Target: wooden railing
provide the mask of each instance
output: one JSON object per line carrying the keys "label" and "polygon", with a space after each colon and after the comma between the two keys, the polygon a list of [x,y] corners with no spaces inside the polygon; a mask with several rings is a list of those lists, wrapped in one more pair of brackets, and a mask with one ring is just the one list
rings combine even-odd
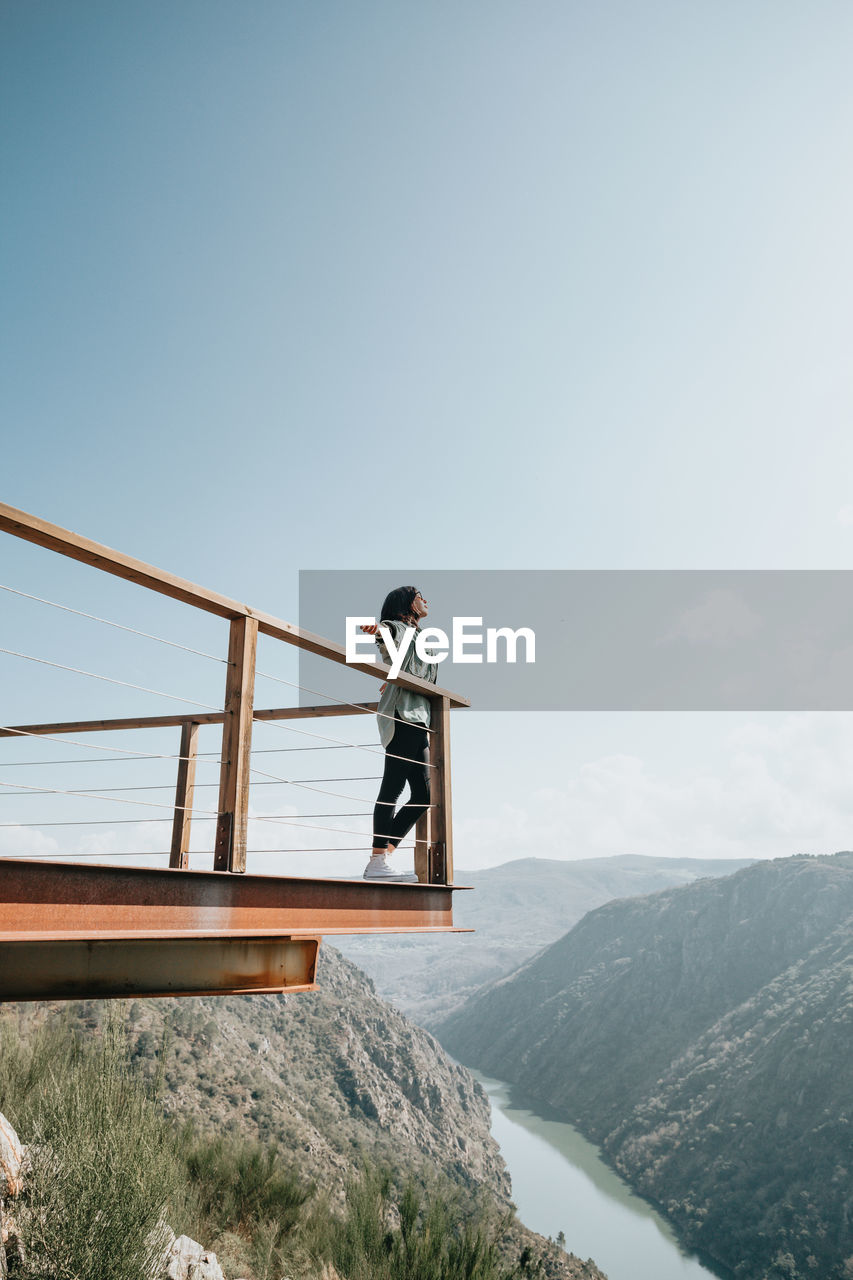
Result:
{"label": "wooden railing", "polygon": [[[0,731],[2,737],[15,736],[15,731],[38,736],[169,727],[181,728],[170,860],[170,867],[188,868],[198,728],[206,724],[222,724],[223,730],[213,869],[237,874],[246,870],[252,728],[253,722],[376,713],[376,702],[262,709],[254,707],[257,638],[260,633],[383,681],[391,679],[389,668],[382,664],[346,663],[345,647],[4,504],[0,503],[0,530],[230,621],[227,674],[222,711],[175,715],[82,720],[12,726]],[[432,707],[430,743],[431,807],[415,829],[415,870],[421,883],[450,884],[453,876],[449,709],[469,705],[467,699],[403,672],[393,682],[428,696]]]}

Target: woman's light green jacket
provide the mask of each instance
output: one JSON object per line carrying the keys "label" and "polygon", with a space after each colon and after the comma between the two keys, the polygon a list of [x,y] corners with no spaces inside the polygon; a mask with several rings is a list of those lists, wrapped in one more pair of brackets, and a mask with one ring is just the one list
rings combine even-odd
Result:
{"label": "woman's light green jacket", "polygon": [[[431,716],[430,701],[426,695],[405,689],[394,683],[388,681],[378,703],[377,714],[380,738],[383,746],[387,748],[394,734],[394,715],[398,716],[408,722],[429,728]],[[434,683],[437,679],[438,664],[424,662],[417,654],[413,638],[400,670]],[[399,646],[405,634],[406,624],[399,620],[383,620],[381,624],[393,632],[395,646]],[[391,657],[382,639],[381,633],[377,633],[376,642],[382,662],[391,664]]]}

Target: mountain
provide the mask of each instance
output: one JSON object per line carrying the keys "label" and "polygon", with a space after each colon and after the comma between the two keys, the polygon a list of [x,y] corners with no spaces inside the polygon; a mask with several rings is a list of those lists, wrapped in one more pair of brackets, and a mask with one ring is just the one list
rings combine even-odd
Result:
{"label": "mountain", "polygon": [[750,863],[743,861],[625,855],[613,857],[568,861],[525,858],[480,872],[456,871],[457,883],[473,886],[474,892],[457,894],[454,899],[454,923],[476,933],[437,937],[369,936],[338,939],[335,944],[373,979],[381,995],[394,1003],[419,1024],[431,1029],[483,985],[507,973],[568,931],[584,914],[612,899],[649,893],[663,888],[692,882],[701,877],[729,875]]}
{"label": "mountain", "polygon": [[[317,991],[303,994],[132,1001],[126,1008],[131,1052],[140,1070],[152,1076],[161,1073],[165,1109],[181,1122],[191,1121],[199,1135],[275,1143],[298,1172],[342,1201],[344,1184],[365,1159],[391,1170],[399,1187],[410,1177],[428,1189],[435,1178],[455,1184],[469,1205],[485,1195],[501,1213],[509,1209],[511,1189],[506,1167],[490,1131],[489,1099],[467,1070],[449,1059],[436,1040],[378,997],[370,979],[326,943],[320,950]],[[67,1019],[69,1034],[91,1035],[105,1021],[105,1002],[88,1001],[65,1007],[53,1004],[5,1005],[0,1010],[0,1036],[9,1021],[25,1040],[32,1026],[49,1019]],[[516,1222],[509,1233],[509,1257],[528,1248],[552,1280],[602,1280],[594,1265],[564,1254]]]}
{"label": "mountain", "polygon": [[853,853],[796,858],[756,863],[732,876],[606,905],[592,912],[541,955],[467,1002],[436,1029],[441,1041],[456,1058],[513,1084],[532,1102],[552,1108],[596,1142],[637,1190],[663,1207],[690,1245],[717,1258],[741,1280],[848,1280],[853,1273],[853,1056]]}

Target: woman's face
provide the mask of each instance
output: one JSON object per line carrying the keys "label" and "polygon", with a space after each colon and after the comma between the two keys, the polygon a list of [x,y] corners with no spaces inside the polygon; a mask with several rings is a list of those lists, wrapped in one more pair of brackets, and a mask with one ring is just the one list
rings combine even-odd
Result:
{"label": "woman's face", "polygon": [[427,602],[419,591],[415,596],[412,605],[412,612],[415,617],[419,619],[427,615],[428,611]]}

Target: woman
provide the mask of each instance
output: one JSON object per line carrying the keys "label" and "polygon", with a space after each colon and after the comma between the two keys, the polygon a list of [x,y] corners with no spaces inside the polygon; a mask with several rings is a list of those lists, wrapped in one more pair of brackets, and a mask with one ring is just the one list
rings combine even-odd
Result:
{"label": "woman", "polygon": [[[428,696],[391,684],[383,684],[378,709],[379,734],[386,752],[383,776],[374,811],[372,853],[363,875],[367,879],[416,880],[414,876],[398,874],[386,860],[429,807],[428,733],[431,711]],[[381,623],[392,632],[395,646],[399,646],[408,627],[419,629],[420,620],[428,614],[427,602],[417,588],[405,585],[390,592],[382,606]],[[425,662],[417,655],[413,638],[400,670],[436,683],[438,664]],[[376,626],[361,628],[375,635],[382,661],[390,665],[391,659]],[[395,813],[395,806],[407,782],[410,790],[409,800]]]}

